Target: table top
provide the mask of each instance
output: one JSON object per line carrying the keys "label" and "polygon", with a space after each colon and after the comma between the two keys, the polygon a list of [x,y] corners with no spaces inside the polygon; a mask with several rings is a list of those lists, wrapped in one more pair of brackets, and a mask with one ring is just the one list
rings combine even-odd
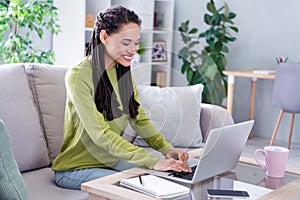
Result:
{"label": "table top", "polygon": [[265,70],[263,69],[245,69],[243,70],[227,70],[223,71],[223,74],[228,76],[230,75],[242,77],[252,78],[269,79],[275,79],[275,73],[265,74],[258,74],[253,72],[256,70]]}
{"label": "table top", "polygon": [[[288,199],[300,199],[300,176],[298,175],[287,172],[285,177],[281,179],[266,177],[264,171],[260,167],[253,165],[239,162],[236,168],[219,176],[211,178],[191,186],[191,192],[190,196],[181,198],[185,200],[195,199],[207,199],[206,193],[206,189],[214,187],[217,185],[223,185],[221,189],[231,189],[229,188],[224,188],[224,184],[216,183],[217,178],[222,176],[221,182],[225,181],[227,186],[234,185],[232,181],[236,180],[242,183],[248,183],[253,185],[260,186],[275,190],[261,198],[262,200],[269,199],[284,199],[288,196]],[[146,169],[138,167],[139,168],[134,168],[115,174],[91,181],[82,184],[81,189],[90,193],[93,197],[92,199],[97,199],[98,196],[104,197],[110,199],[122,199],[139,200],[137,199],[153,200],[154,198],[138,192],[119,186],[119,181],[124,178],[136,177],[137,176],[145,173]],[[294,196],[296,198],[290,198]]]}

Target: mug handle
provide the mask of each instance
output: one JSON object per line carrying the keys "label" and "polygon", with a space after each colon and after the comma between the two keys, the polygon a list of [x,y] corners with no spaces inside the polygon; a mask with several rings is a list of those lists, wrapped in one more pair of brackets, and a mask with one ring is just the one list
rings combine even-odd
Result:
{"label": "mug handle", "polygon": [[258,160],[256,156],[257,156],[258,153],[260,153],[265,157],[266,152],[264,151],[266,150],[258,149],[257,149],[254,154],[254,158],[255,160],[259,165],[262,169],[266,171],[266,165],[262,163]]}

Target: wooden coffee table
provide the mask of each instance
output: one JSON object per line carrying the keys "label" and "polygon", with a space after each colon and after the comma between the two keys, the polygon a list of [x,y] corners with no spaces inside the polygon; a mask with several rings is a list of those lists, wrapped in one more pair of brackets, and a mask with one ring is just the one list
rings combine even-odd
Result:
{"label": "wooden coffee table", "polygon": [[[300,176],[286,172],[285,178],[277,179],[266,177],[263,170],[256,166],[243,163],[239,163],[235,169],[225,173],[217,177],[229,180],[229,179],[269,188],[275,190],[258,199],[265,200],[269,199],[276,200],[300,200]],[[103,200],[105,199],[118,200],[122,199],[127,200],[153,200],[156,198],[119,186],[120,179],[134,177],[139,175],[143,175],[147,169],[139,167],[138,168],[134,168],[118,173],[84,183],[81,185],[81,189],[89,193],[89,200]],[[191,186],[193,195],[198,197],[200,196],[206,199],[206,189],[211,186],[216,179],[216,177],[211,178]],[[200,151],[189,152],[191,157],[195,157]],[[194,199],[189,197],[183,199]]]}

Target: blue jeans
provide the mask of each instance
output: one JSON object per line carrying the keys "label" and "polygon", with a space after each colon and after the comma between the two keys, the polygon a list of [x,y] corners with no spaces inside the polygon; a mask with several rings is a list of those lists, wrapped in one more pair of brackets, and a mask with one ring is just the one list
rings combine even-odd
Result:
{"label": "blue jeans", "polygon": [[56,184],[60,187],[69,189],[73,189],[80,190],[81,185],[82,183],[96,179],[122,171],[130,168],[137,167],[137,165],[128,163],[122,160],[120,160],[112,169],[98,168],[89,168],[71,171],[56,171],[55,174],[55,178]]}

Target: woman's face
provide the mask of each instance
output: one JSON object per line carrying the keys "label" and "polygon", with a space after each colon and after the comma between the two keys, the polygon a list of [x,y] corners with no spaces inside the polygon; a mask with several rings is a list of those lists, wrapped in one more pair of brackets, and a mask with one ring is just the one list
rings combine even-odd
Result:
{"label": "woman's face", "polygon": [[140,38],[140,29],[138,25],[134,23],[130,23],[123,26],[118,33],[114,33],[110,35],[106,35],[106,31],[101,31],[100,38],[102,42],[105,46],[107,55],[106,56],[105,61],[106,65],[110,68],[112,64],[112,63],[116,62],[119,63],[124,66],[130,66],[131,61],[139,48]]}

